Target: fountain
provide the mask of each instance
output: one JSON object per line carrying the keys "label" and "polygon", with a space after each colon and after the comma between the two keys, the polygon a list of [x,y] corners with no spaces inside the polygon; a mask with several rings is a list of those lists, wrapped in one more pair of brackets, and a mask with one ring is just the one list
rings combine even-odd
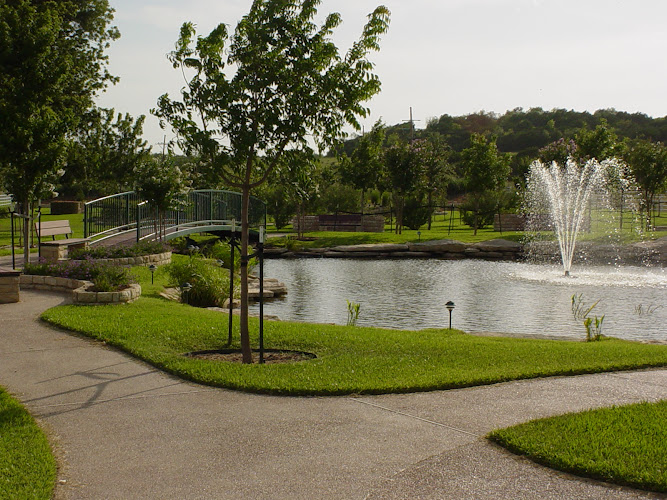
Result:
{"label": "fountain", "polygon": [[[572,159],[568,159],[565,166],[554,162],[547,166],[538,160],[532,163],[529,172],[527,186],[527,212],[529,216],[529,229],[538,225],[543,229],[545,222],[554,230],[557,236],[564,273],[569,276],[578,235],[582,229],[587,207],[593,193],[598,193],[607,198],[609,185],[619,185],[623,181],[620,175],[621,169],[617,160],[612,159],[599,162],[595,159],[587,161],[584,165],[580,165]],[[546,222],[544,213],[549,218]],[[616,182],[611,183],[612,177]]]}

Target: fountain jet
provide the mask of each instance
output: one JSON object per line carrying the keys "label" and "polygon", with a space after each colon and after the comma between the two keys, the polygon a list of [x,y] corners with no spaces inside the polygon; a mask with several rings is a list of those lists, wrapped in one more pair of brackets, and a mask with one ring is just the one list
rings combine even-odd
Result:
{"label": "fountain jet", "polygon": [[608,165],[616,160],[607,160],[601,163],[593,159],[581,166],[569,158],[565,165],[559,165],[556,161],[547,166],[538,160],[532,163],[529,171],[527,186],[529,209],[529,215],[542,214],[548,214],[549,220],[557,236],[565,276],[569,276],[575,248],[577,236],[581,230],[586,208],[592,193],[604,189]]}

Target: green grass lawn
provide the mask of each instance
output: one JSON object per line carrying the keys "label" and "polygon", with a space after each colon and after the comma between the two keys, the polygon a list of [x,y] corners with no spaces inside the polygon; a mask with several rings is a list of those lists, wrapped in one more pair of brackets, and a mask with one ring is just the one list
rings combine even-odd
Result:
{"label": "green grass lawn", "polygon": [[0,498],[11,499],[51,499],[56,477],[56,464],[47,440],[44,434],[27,411],[16,400],[11,397],[0,386]]}
{"label": "green grass lawn", "polygon": [[489,438],[515,453],[525,455],[535,461],[552,468],[619,484],[660,492],[667,492],[667,400],[657,403],[644,403],[589,411],[533,421],[509,428],[492,432]]}
{"label": "green grass lawn", "polygon": [[[229,362],[199,360],[182,356],[188,352],[222,348],[227,337],[228,316],[223,313],[195,308],[158,298],[157,293],[166,282],[166,272],[158,269],[155,286],[150,284],[150,274],[146,268],[135,268],[145,293],[133,304],[105,306],[60,306],[46,311],[42,318],[54,325],[78,332],[116,346],[173,374],[205,384],[253,392],[293,395],[338,395],[356,393],[386,393],[422,391],[463,387],[534,377],[588,373],[667,365],[667,346],[643,344],[612,339],[599,342],[580,342],[472,336],[455,330],[439,329],[407,331],[362,327],[270,321],[265,322],[265,348],[305,351],[317,355],[315,359],[287,364],[245,365]],[[253,345],[257,346],[258,320],[250,318]],[[234,337],[238,348],[238,321],[234,317]]]}

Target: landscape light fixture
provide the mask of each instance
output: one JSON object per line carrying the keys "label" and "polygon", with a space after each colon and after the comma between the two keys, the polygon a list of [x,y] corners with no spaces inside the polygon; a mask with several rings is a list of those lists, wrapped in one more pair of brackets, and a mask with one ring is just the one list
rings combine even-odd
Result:
{"label": "landscape light fixture", "polygon": [[418,241],[421,241],[421,231],[417,231],[418,239]]}
{"label": "landscape light fixture", "polygon": [[183,292],[185,295],[185,303],[189,305],[189,293],[192,288],[192,285],[188,282],[186,282],[181,285],[182,294]]}
{"label": "landscape light fixture", "polygon": [[453,328],[452,327],[452,311],[454,310],[455,306],[454,302],[452,301],[448,301],[445,305],[447,309],[449,312],[449,329]]}
{"label": "landscape light fixture", "polygon": [[154,274],[157,268],[158,267],[154,264],[150,264],[148,267],[148,268],[151,273],[151,284],[154,284]]}

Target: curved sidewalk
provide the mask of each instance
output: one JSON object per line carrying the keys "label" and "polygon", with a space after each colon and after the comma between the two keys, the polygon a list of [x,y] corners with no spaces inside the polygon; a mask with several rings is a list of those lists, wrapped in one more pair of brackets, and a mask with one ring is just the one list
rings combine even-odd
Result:
{"label": "curved sidewalk", "polygon": [[536,498],[657,498],[651,494],[578,478],[546,469],[505,452],[482,438],[488,431],[531,419],[596,407],[667,398],[667,369],[530,380],[466,389],[413,394],[322,398],[294,398],[253,395],[201,386],[178,380],[102,344],[47,327],[36,319],[42,310],[64,302],[63,296],[23,290],[20,303],[0,305],[0,384],[22,400],[47,429],[62,464],[55,498],[115,499],[298,498],[392,499],[405,498],[507,499]]}

